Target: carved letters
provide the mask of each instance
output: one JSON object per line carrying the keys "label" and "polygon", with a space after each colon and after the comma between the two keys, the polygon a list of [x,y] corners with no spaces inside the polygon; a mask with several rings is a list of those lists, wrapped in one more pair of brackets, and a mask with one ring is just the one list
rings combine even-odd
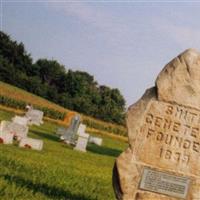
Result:
{"label": "carved letters", "polygon": [[[162,159],[170,162],[188,165],[190,161],[190,157],[194,154],[200,156],[200,111],[193,109],[167,103],[155,101],[152,102],[144,118],[144,122],[141,130],[143,133],[145,130],[145,144],[151,143],[152,145],[148,144],[150,148],[153,145],[158,145],[157,151],[153,152],[157,155]],[[148,151],[153,151],[152,147]]]}

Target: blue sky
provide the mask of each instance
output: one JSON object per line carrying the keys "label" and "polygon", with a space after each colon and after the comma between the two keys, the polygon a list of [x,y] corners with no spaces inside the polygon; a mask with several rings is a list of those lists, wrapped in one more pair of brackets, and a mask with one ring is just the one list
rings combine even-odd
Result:
{"label": "blue sky", "polygon": [[175,1],[149,2],[145,1],[141,2],[132,1],[120,2],[112,1],[108,2],[86,1],[17,1],[1,0],[1,12],[2,20],[1,29],[10,35],[13,39],[23,42],[27,50],[35,60],[42,58],[56,59],[61,63],[65,65],[67,69],[80,70],[86,71],[93,75],[100,85],[104,84],[114,88],[119,88],[127,102],[127,106],[135,102],[144,93],[145,89],[154,86],[154,82],[158,74],[164,66],[174,57],[186,49],[192,47],[200,50],[200,2],[186,3]]}

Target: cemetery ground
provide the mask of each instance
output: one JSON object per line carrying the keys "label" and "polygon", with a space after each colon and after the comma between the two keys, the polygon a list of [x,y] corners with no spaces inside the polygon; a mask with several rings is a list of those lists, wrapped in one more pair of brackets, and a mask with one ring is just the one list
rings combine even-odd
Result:
{"label": "cemetery ground", "polygon": [[[125,150],[128,144],[123,141],[103,136],[103,146],[97,146],[93,144],[88,144],[87,153],[76,151],[68,145],[59,142],[59,138],[55,133],[59,125],[50,122],[46,122],[39,127],[37,126],[31,126],[28,134],[30,137],[44,140],[44,147],[42,151],[38,151],[20,148],[16,145],[0,145],[0,198],[6,200],[23,200],[27,199],[32,200],[45,200],[49,199],[64,200],[115,200],[112,186],[112,170],[115,158],[124,150]],[[14,115],[14,113],[4,111],[0,109],[0,120],[10,120]]]}

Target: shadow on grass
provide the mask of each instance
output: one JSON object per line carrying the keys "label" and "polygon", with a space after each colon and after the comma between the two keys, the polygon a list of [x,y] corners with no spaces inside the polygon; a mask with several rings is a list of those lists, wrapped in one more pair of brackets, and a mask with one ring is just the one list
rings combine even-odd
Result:
{"label": "shadow on grass", "polygon": [[34,130],[31,130],[31,134],[32,133],[42,138],[46,138],[46,139],[54,141],[60,143],[61,147],[69,149],[73,149],[74,147],[74,146],[67,144],[62,141],[61,141],[57,135],[55,135],[48,133],[43,132]]}
{"label": "shadow on grass", "polygon": [[[98,146],[94,144],[89,144],[88,142],[87,149],[88,151],[98,154],[103,155],[115,157],[118,157],[122,152],[121,150],[109,148],[109,147],[102,146]],[[60,142],[59,138],[58,137],[58,136],[48,133],[42,131],[32,130],[31,131],[32,133],[42,138],[46,138],[46,139],[58,142]],[[61,142],[62,145],[61,146],[66,148],[66,147],[70,149],[74,148],[72,147],[74,146],[68,145],[66,144]]]}
{"label": "shadow on grass", "polygon": [[31,130],[31,134],[32,133],[42,138],[45,138],[50,140],[59,142],[59,140],[58,136],[54,135],[44,132],[33,130]]}
{"label": "shadow on grass", "polygon": [[33,182],[29,180],[25,180],[24,178],[17,176],[11,176],[7,174],[2,176],[2,177],[11,184],[14,182],[17,186],[24,187],[25,187],[29,190],[30,190],[34,193],[35,193],[39,192],[52,199],[69,200],[95,200],[97,199],[90,198],[84,195],[77,195],[73,194],[69,191],[62,189],[58,187],[50,186],[44,183],[33,183]]}
{"label": "shadow on grass", "polygon": [[103,146],[99,146],[92,144],[88,144],[87,149],[88,151],[99,154],[104,155],[115,157],[118,157],[122,152],[122,151],[115,149],[110,148]]}

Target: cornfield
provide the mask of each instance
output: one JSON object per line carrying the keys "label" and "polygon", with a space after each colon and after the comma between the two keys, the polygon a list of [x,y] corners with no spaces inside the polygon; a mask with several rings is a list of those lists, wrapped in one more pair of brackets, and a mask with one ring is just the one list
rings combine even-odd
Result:
{"label": "cornfield", "polygon": [[[60,106],[45,99],[30,93],[6,83],[0,81],[0,105],[2,105],[13,108],[17,109],[24,110],[27,104],[32,104],[34,107],[43,111],[45,116],[54,119],[58,120],[62,120],[68,124],[73,116],[78,113],[67,109]],[[127,131],[125,127],[118,125],[101,121],[85,115],[81,114],[83,121],[83,123],[87,125],[89,127],[100,131],[104,131],[104,132],[116,134],[116,135],[127,136]]]}

